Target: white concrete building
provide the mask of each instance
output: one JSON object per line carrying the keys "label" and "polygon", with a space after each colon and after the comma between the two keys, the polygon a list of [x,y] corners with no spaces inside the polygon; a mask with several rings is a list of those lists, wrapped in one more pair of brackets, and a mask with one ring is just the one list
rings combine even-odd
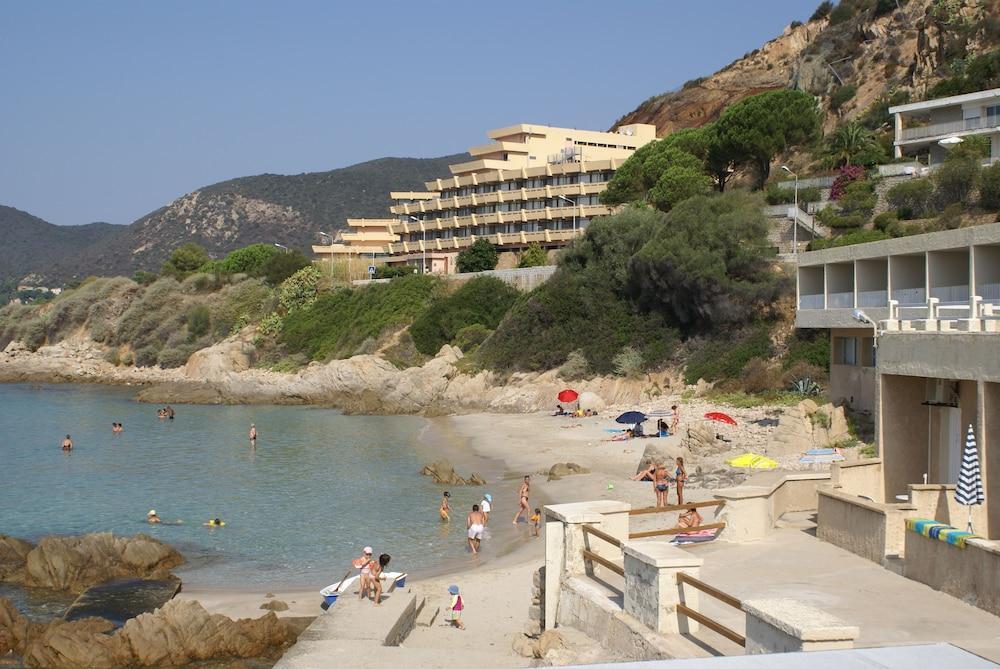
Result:
{"label": "white concrete building", "polygon": [[889,107],[889,113],[893,115],[895,126],[894,147],[895,157],[914,156],[926,153],[928,157],[928,165],[933,166],[942,162],[947,150],[948,143],[976,135],[988,137],[990,141],[989,163],[1000,159],[1000,88]]}

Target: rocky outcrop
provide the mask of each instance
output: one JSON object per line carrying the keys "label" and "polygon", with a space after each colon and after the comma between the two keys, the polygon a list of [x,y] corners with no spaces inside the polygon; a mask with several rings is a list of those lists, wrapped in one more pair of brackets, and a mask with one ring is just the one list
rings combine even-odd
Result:
{"label": "rocky outcrop", "polygon": [[170,569],[183,563],[183,556],[168,545],[145,535],[130,537],[116,537],[110,533],[97,533],[73,537],[45,537],[35,546],[12,537],[0,536],[0,580],[36,587],[43,587],[79,593],[94,585],[121,578],[136,578],[147,579],[168,577]]}
{"label": "rocky outcrop", "polygon": [[564,477],[572,475],[590,473],[589,469],[573,462],[566,462],[553,464],[549,469],[547,473],[547,477],[549,481],[558,480]]}
{"label": "rocky outcrop", "polygon": [[699,421],[691,424],[686,431],[683,444],[692,455],[698,456],[715,455],[727,452],[733,445],[723,437],[716,428],[718,424],[708,421]]}
{"label": "rocky outcrop", "polygon": [[803,453],[810,449],[832,447],[850,439],[850,431],[843,407],[830,404],[819,406],[811,399],[806,399],[794,407],[785,410],[766,447],[766,453],[770,456],[783,456]]}
{"label": "rocky outcrop", "polygon": [[113,632],[113,624],[101,618],[89,618],[71,622],[56,620],[46,625],[29,622],[15,610],[8,600],[0,598],[0,654],[13,651],[21,655],[24,667],[44,667],[54,669],[88,667],[98,669],[127,666],[178,666],[197,661],[221,658],[245,658],[259,656],[290,641],[292,637],[287,626],[271,611],[261,618],[233,620],[221,615],[211,615],[196,601],[173,600],[151,613],[145,613],[127,621],[123,627]]}
{"label": "rocky outcrop", "polygon": [[429,476],[433,479],[435,483],[443,485],[460,486],[470,485],[475,486],[481,486],[487,483],[478,473],[472,473],[468,478],[464,478],[457,474],[450,462],[446,460],[442,460],[435,463],[425,465],[421,470],[420,475]]}

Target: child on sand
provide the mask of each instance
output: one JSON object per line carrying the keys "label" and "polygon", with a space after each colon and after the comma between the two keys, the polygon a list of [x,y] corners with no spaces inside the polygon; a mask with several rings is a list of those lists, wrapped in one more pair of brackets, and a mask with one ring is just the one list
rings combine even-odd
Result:
{"label": "child on sand", "polygon": [[451,600],[448,609],[450,623],[454,627],[464,630],[465,626],[461,619],[462,612],[464,608],[464,603],[457,585],[450,585],[447,590],[451,596]]}
{"label": "child on sand", "polygon": [[532,527],[534,537],[540,536],[539,532],[540,530],[540,509],[536,507],[533,513],[530,517],[529,521]]}

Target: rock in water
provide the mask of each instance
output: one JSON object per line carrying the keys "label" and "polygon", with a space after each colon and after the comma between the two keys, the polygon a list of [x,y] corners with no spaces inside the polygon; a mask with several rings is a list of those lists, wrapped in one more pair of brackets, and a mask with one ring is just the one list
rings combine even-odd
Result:
{"label": "rock in water", "polygon": [[289,608],[288,604],[280,600],[274,599],[269,601],[262,603],[259,608],[263,610],[276,611],[287,611]]}
{"label": "rock in water", "polygon": [[477,474],[473,473],[467,481],[456,473],[451,463],[446,460],[442,460],[422,467],[420,474],[432,477],[437,484],[454,486],[465,485],[486,485],[485,480]]}
{"label": "rock in water", "polygon": [[13,581],[18,582],[23,580],[27,557],[34,545],[26,541],[5,535],[0,535],[0,581]]}

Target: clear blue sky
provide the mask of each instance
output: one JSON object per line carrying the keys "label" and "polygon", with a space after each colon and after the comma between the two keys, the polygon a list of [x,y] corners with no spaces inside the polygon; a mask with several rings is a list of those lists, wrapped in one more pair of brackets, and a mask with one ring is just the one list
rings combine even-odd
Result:
{"label": "clear blue sky", "polygon": [[430,157],[456,153],[483,142],[485,130],[521,121],[603,130],[644,99],[710,73],[779,34],[789,21],[806,19],[819,0],[627,1],[381,2],[243,1],[113,2],[0,2],[0,204],[17,207],[57,224],[129,222],[198,187],[236,176],[328,170],[383,156]]}

